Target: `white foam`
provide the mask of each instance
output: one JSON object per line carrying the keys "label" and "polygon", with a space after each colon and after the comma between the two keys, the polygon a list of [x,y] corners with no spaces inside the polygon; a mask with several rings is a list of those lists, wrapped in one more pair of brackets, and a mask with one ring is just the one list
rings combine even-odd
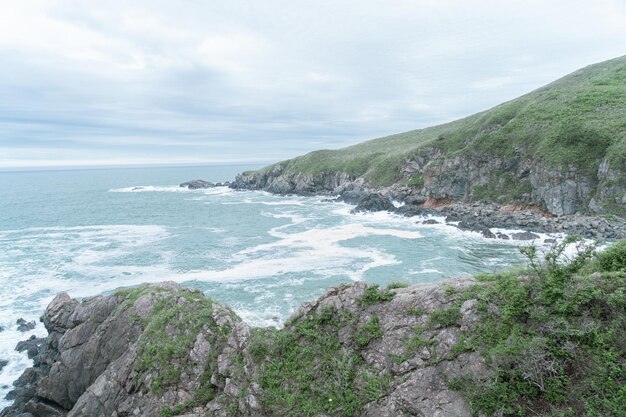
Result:
{"label": "white foam", "polygon": [[443,273],[438,270],[433,268],[423,268],[425,269],[417,270],[412,270],[408,272],[412,275],[429,274],[435,273],[437,274],[441,274]]}
{"label": "white foam", "polygon": [[285,200],[283,201],[260,202],[257,202],[260,204],[270,206],[303,206],[304,202],[303,201],[295,200]]}
{"label": "white foam", "polygon": [[156,192],[181,193],[189,193],[209,195],[221,195],[234,193],[236,191],[231,188],[222,186],[216,187],[197,189],[190,189],[186,187],[182,187],[175,185],[164,186],[144,185],[137,186],[118,188],[108,190],[108,192],[117,193],[133,193]]}

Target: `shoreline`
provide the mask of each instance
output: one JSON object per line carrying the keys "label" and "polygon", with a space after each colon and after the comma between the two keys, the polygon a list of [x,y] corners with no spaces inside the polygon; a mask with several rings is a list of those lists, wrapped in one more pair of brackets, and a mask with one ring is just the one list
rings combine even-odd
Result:
{"label": "shoreline", "polygon": [[[429,216],[445,217],[445,224],[456,227],[461,230],[478,232],[487,238],[510,240],[532,240],[539,237],[534,233],[561,233],[601,241],[615,241],[626,237],[626,220],[615,216],[573,214],[558,216],[548,212],[535,205],[503,204],[480,202],[463,202],[444,199],[416,199],[410,194],[402,195],[393,188],[371,188],[363,183],[345,178],[332,190],[321,188],[315,190],[305,189],[289,184],[285,181],[281,187],[275,188],[276,180],[269,186],[253,176],[240,175],[227,186],[236,190],[253,190],[264,191],[283,196],[289,195],[327,197],[325,201],[343,202],[355,205],[353,212],[369,212],[386,211],[408,217]],[[493,229],[525,230],[512,237]]]}

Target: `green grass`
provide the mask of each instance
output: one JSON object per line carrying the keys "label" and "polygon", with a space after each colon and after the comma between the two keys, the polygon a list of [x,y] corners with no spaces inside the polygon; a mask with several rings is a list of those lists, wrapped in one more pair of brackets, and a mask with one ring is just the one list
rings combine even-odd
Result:
{"label": "green grass", "polygon": [[373,316],[368,323],[364,325],[358,330],[356,338],[357,344],[362,347],[366,346],[373,340],[381,338],[383,335],[383,330],[380,325],[379,318],[378,316]]}
{"label": "green grass", "polygon": [[409,283],[404,281],[395,281],[393,282],[392,282],[387,285],[387,289],[392,290],[390,289],[394,289],[407,288],[409,285]]}
{"label": "green grass", "polygon": [[457,306],[454,307],[433,311],[429,317],[428,322],[431,326],[436,327],[448,327],[456,325],[461,316],[459,309]]}
{"label": "green grass", "polygon": [[[268,415],[293,416],[361,416],[364,403],[382,396],[390,381],[385,376],[375,376],[368,372],[363,372],[363,361],[357,351],[343,346],[337,335],[338,329],[353,322],[350,314],[343,314],[330,307],[303,318],[297,319],[289,324],[285,330],[265,329],[256,329],[252,334],[250,352],[259,365],[259,382],[263,391],[260,400]],[[370,340],[382,336],[378,317],[373,317],[360,330],[359,334]]]}
{"label": "green grass", "polygon": [[371,285],[366,288],[363,295],[359,301],[359,305],[364,306],[382,303],[390,301],[393,299],[394,295],[389,288],[385,289],[380,289],[378,285]]}
{"label": "green grass", "polygon": [[[225,337],[232,331],[228,325],[217,326],[212,317],[213,309],[212,300],[204,296],[201,292],[189,291],[181,291],[175,296],[169,290],[151,287],[147,289],[141,287],[134,289],[127,289],[116,292],[118,296],[127,297],[127,301],[134,301],[146,291],[150,291],[162,297],[156,303],[150,316],[143,324],[144,332],[138,344],[138,357],[134,366],[137,378],[148,373],[152,375],[150,390],[158,394],[178,383],[188,361],[188,356],[199,333],[203,329],[213,336],[210,341],[214,347],[225,342]],[[190,400],[172,407],[165,407],[160,414],[164,417],[177,415],[196,406],[205,404],[214,397],[214,388],[209,380],[216,362],[216,356],[210,360],[207,368],[202,376],[203,382]],[[211,353],[216,355],[217,349]]]}
{"label": "green grass", "polygon": [[496,413],[512,416],[532,416],[584,415],[598,417],[623,417],[626,400],[626,271],[626,241],[621,241],[607,250],[596,255],[591,248],[584,249],[573,259],[563,262],[561,256],[565,245],[557,245],[543,257],[534,250],[524,250],[530,261],[530,269],[523,274],[516,273],[495,274],[471,289],[472,297],[478,299],[479,320],[476,329],[463,333],[461,342],[454,349],[456,353],[474,349],[484,356],[493,373],[493,377],[482,380],[471,376],[450,381],[451,388],[461,391],[468,400],[474,412],[489,415]]}
{"label": "green grass", "polygon": [[[471,155],[487,160],[497,157],[501,159],[515,158],[520,151],[524,153],[523,159],[542,161],[547,168],[564,168],[572,164],[581,173],[594,180],[601,159],[608,157],[611,166],[626,173],[626,56],[589,66],[518,98],[477,114],[448,123],[371,140],[339,150],[320,150],[280,163],[288,174],[316,174],[332,172],[344,172],[355,177],[362,176],[374,186],[386,186],[395,183],[421,188],[425,183],[422,173],[402,174],[401,168],[409,161],[421,156],[435,159],[434,163],[443,159]],[[495,169],[490,175],[488,185],[473,185],[472,196],[479,199],[490,200],[514,201],[530,191],[529,179],[522,181],[512,172]],[[618,215],[625,216],[624,208],[614,203],[613,208]],[[273,169],[273,165],[262,170]]]}

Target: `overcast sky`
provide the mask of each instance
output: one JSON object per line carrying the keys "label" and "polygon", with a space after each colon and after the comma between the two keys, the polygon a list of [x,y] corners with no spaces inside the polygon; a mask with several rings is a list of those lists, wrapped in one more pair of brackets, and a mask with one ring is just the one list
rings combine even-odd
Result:
{"label": "overcast sky", "polygon": [[626,54],[626,0],[561,1],[331,0],[294,1],[186,0],[108,1],[0,0],[0,168],[129,164],[167,164],[233,162],[270,162],[318,149],[343,147],[363,140],[449,121],[480,111],[520,95],[586,65]]}

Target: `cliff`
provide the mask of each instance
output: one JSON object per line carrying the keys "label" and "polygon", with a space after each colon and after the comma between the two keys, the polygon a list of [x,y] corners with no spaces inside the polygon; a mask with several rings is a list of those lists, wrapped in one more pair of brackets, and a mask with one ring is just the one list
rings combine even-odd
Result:
{"label": "cliff", "polygon": [[202,293],[167,283],[122,290],[112,295],[88,298],[79,302],[63,292],[55,297],[41,318],[50,334],[45,340],[30,340],[29,353],[35,357],[34,366],[25,371],[13,390],[14,405],[0,412],[1,417],[106,416],[378,416],[454,416],[489,415],[562,415],[619,416],[623,412],[626,348],[624,328],[626,324],[626,240],[596,256],[587,248],[567,265],[556,261],[565,246],[558,244],[539,267],[535,251],[526,251],[534,268],[522,273],[497,274],[410,286],[396,284],[384,289],[359,283],[329,289],[320,299],[302,306],[281,329],[248,327],[232,310],[205,297]]}
{"label": "cliff", "polygon": [[626,103],[626,56],[584,68],[535,91],[486,111],[446,124],[372,140],[343,149],[317,151],[255,171],[245,172],[237,177],[233,188],[262,189],[277,193],[321,193],[352,196],[359,193],[375,191],[394,199],[418,207],[445,202],[476,202],[535,206],[554,215],[589,214],[613,214],[626,217],[626,125],[624,115]]}

